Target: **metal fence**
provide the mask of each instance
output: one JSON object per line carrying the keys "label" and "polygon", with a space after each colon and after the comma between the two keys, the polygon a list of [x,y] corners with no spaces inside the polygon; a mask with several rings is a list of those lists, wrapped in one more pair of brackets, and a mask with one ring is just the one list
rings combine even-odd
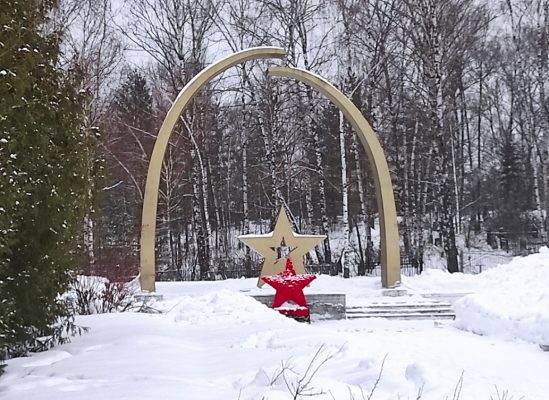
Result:
{"label": "metal fence", "polygon": [[487,232],[487,241],[493,250],[486,251],[471,249],[464,249],[459,253],[460,268],[461,272],[476,274],[480,273],[484,270],[495,267],[501,264],[509,263],[514,256],[523,256],[539,252],[539,248],[546,245],[546,239],[540,235],[528,237],[525,236],[514,239],[508,236],[517,235],[517,232]]}
{"label": "metal fence", "polygon": [[[459,261],[460,271],[464,273],[477,274],[487,269],[510,262],[513,256],[538,252],[540,247],[546,244],[542,240],[532,241],[525,243],[506,241],[498,237],[500,250],[483,251],[472,249],[463,249],[459,255]],[[216,270],[209,275],[207,279],[214,280],[233,279],[258,277],[261,271],[261,264],[259,260],[253,260],[251,268],[247,270],[243,263],[231,263],[225,262],[219,265]],[[401,276],[414,276],[420,274],[423,270],[423,259],[403,253],[400,258],[401,266]],[[327,264],[323,263],[305,264],[305,272],[321,275],[339,275],[348,276],[348,271],[343,271],[340,263]],[[192,275],[191,271],[185,269],[179,270],[169,269],[156,272],[157,281],[183,281],[197,279],[199,278]],[[381,276],[381,269],[379,255],[375,256],[369,265],[363,265],[357,266],[357,270],[364,273],[358,275],[373,276]]]}
{"label": "metal fence", "polygon": [[514,232],[506,231],[489,231],[487,234],[487,243],[495,250],[499,249],[515,255],[526,255],[539,252],[540,247],[547,245],[547,238],[542,235],[537,231],[527,232],[518,231]]}
{"label": "metal fence", "polygon": [[495,267],[501,264],[505,264],[511,261],[513,254],[507,253],[500,253],[487,251],[465,250],[460,253],[460,271],[464,273],[475,274],[481,273],[484,270]]}
{"label": "metal fence", "polygon": [[[406,276],[413,276],[421,274],[423,270],[423,257],[416,257],[409,255],[405,253],[401,253],[400,257],[401,275]],[[366,268],[365,273],[366,276],[381,276],[381,266],[379,258],[375,263],[373,267]]]}
{"label": "metal fence", "polygon": [[[255,277],[259,276],[261,269],[261,264],[257,263],[253,263],[252,267],[247,270],[244,265],[238,264],[227,264],[219,266],[216,271],[211,273],[209,280],[237,279]],[[315,264],[305,264],[305,272],[312,273],[320,275],[335,275],[342,274],[346,275],[342,269],[340,263],[334,263],[330,264],[324,263],[319,263]],[[401,274],[407,276],[413,276],[421,273],[423,269],[423,260],[414,258],[405,254],[401,254]],[[157,271],[156,278],[159,281],[184,281],[193,279],[189,271],[183,271],[172,269]],[[381,269],[379,257],[368,266],[363,267],[364,276],[381,276]]]}

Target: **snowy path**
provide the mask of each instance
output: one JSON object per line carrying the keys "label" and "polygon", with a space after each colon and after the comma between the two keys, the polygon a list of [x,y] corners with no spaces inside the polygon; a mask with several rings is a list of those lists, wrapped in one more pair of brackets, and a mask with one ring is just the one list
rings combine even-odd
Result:
{"label": "snowy path", "polygon": [[91,327],[90,332],[74,339],[71,343],[29,358],[14,359],[9,362],[6,375],[0,379],[0,398],[7,400],[31,399],[35,400],[160,399],[291,399],[283,378],[271,382],[285,361],[297,375],[287,370],[286,377],[290,385],[303,374],[316,351],[325,346],[319,361],[329,354],[337,353],[320,368],[310,384],[315,390],[327,392],[321,399],[350,399],[352,392],[360,400],[360,386],[368,394],[378,376],[383,359],[387,355],[381,380],[372,399],[415,399],[423,387],[423,399],[452,399],[454,389],[463,371],[463,386],[460,399],[470,400],[497,399],[496,386],[501,393],[507,389],[513,399],[546,400],[549,393],[549,355],[534,345],[481,336],[458,330],[449,323],[435,324],[431,321],[401,321],[367,320],[321,322],[310,325],[296,323],[281,316],[241,294],[227,291],[183,298],[166,302],[167,314],[144,314],[128,313],[87,316],[78,318],[79,324]]}

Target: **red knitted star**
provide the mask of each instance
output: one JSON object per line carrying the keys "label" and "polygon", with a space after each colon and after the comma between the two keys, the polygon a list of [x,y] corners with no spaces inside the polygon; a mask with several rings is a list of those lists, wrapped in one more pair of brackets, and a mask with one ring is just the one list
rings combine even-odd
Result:
{"label": "red knitted star", "polygon": [[[299,317],[308,317],[309,311],[306,299],[303,292],[303,288],[310,284],[317,277],[313,274],[296,274],[290,258],[287,258],[285,269],[282,273],[270,276],[263,276],[262,279],[276,290],[273,303],[272,308],[277,310],[283,314]],[[298,307],[280,307],[289,301],[293,301]]]}

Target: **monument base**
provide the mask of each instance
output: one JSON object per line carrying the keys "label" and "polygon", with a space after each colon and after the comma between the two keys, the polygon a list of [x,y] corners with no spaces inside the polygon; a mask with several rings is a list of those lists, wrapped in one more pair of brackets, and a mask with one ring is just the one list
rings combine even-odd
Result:
{"label": "monument base", "polygon": [[392,288],[390,289],[386,289],[382,290],[382,295],[388,297],[395,297],[406,296],[408,293],[406,289]]}
{"label": "monument base", "polygon": [[146,303],[154,302],[163,300],[163,295],[155,292],[148,292],[145,291],[134,294],[134,300]]}
{"label": "monument base", "polygon": [[[338,320],[346,318],[346,303],[345,294],[307,294],[305,295],[309,308],[312,321],[313,320]],[[253,298],[269,307],[273,306],[274,294],[270,294],[268,295],[252,295]]]}

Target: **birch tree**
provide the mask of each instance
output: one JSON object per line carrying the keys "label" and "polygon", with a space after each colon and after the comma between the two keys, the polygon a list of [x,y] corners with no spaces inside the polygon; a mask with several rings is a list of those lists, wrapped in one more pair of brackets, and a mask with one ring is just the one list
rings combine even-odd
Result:
{"label": "birch tree", "polygon": [[449,272],[459,271],[456,242],[457,216],[459,205],[455,189],[456,184],[454,134],[448,125],[451,107],[448,103],[449,93],[462,72],[468,51],[479,39],[479,34],[487,22],[484,9],[470,1],[461,1],[449,0],[444,2],[427,1],[420,4],[406,3],[406,9],[410,17],[410,25],[408,31],[413,47],[411,56],[417,60],[423,86],[421,90],[424,105],[428,114],[427,125],[432,142],[429,151],[432,156],[432,176],[434,180],[434,198],[439,200],[434,203],[437,229],[440,233],[442,243],[447,259]]}
{"label": "birch tree", "polygon": [[[315,71],[325,62],[326,54],[322,51],[330,36],[328,26],[323,20],[326,4],[322,1],[304,1],[298,2],[282,0],[270,0],[265,2],[276,23],[272,32],[281,45],[288,49],[288,63],[295,66],[302,65],[305,69]],[[306,138],[310,138],[310,142],[312,150],[310,163],[313,167],[314,175],[310,177],[308,181],[317,183],[319,209],[321,224],[320,232],[326,236],[323,245],[323,263],[332,264],[332,251],[330,244],[329,220],[327,209],[325,168],[319,135],[319,127],[315,125],[315,118],[314,108],[316,102],[311,88],[306,86],[305,91],[308,113],[304,133]],[[306,195],[306,202],[307,215],[310,219],[313,214],[312,196]],[[312,43],[311,36],[317,26],[317,33],[318,43]],[[309,221],[310,226],[314,221]]]}

